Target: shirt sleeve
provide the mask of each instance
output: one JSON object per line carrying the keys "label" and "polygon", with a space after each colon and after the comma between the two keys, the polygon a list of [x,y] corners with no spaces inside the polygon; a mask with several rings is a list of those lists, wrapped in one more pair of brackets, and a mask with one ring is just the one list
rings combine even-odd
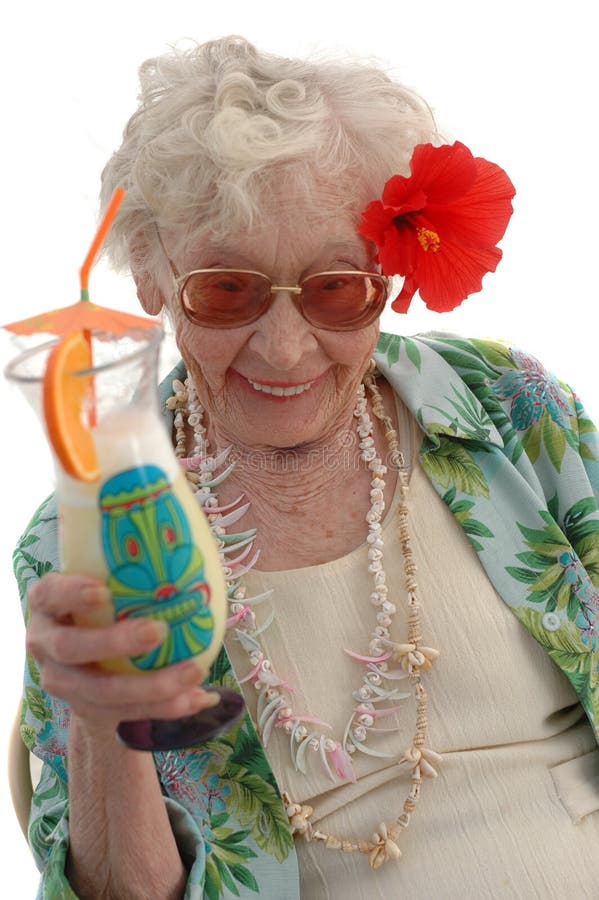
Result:
{"label": "shirt sleeve", "polygon": [[[25,668],[20,730],[22,739],[30,751],[42,761],[41,775],[33,793],[28,831],[29,841],[41,878],[37,900],[78,899],[69,884],[65,871],[69,842],[69,810],[67,764],[67,750],[70,710],[66,703],[46,693],[41,687],[38,667],[34,659],[27,654]],[[46,573],[58,569],[58,523],[54,498],[50,497],[38,509],[18,543],[13,559],[25,623],[29,620],[27,593],[32,584]],[[200,821],[173,798],[164,796],[168,815],[182,859],[189,871],[184,900],[199,900],[203,897],[206,866],[205,844]]]}

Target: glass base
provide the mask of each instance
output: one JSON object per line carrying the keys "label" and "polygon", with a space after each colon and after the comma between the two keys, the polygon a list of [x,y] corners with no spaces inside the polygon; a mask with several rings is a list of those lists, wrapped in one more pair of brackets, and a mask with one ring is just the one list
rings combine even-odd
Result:
{"label": "glass base", "polygon": [[245,714],[245,706],[242,696],[233,690],[211,685],[208,690],[219,694],[221,699],[218,705],[183,718],[170,720],[154,719],[120,722],[117,728],[117,734],[122,743],[130,749],[146,751],[164,751],[182,749],[204,743],[229,730]]}

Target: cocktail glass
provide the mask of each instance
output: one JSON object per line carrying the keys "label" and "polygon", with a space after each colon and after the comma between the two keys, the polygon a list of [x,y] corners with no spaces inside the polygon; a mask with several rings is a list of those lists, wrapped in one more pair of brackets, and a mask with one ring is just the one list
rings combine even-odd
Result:
{"label": "cocktail glass", "polygon": [[[85,332],[94,366],[68,373],[68,378],[79,379],[84,398],[80,415],[95,447],[99,476],[90,482],[67,474],[57,454],[53,452],[59,520],[59,549],[62,572],[88,575],[105,582],[113,595],[113,609],[76,617],[76,623],[99,628],[125,618],[146,616],[167,623],[168,635],[158,647],[137,657],[101,660],[102,668],[141,675],[191,657],[205,670],[221,649],[226,622],[226,589],[218,550],[205,517],[176,458],[158,406],[157,369],[162,329],[157,327],[117,335],[100,331]],[[217,686],[208,687],[221,696],[218,705],[178,720],[150,720],[119,723],[117,734],[125,744],[135,749],[156,751],[182,748],[204,742],[229,729],[243,713],[243,700],[237,692]],[[57,341],[50,341],[23,352],[6,367],[5,376],[20,387],[44,424],[43,383],[48,358]]]}

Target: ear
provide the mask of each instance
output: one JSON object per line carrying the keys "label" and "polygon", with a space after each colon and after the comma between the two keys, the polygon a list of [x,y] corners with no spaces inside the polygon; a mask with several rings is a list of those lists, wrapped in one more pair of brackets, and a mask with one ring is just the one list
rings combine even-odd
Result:
{"label": "ear", "polygon": [[159,314],[164,304],[165,299],[157,278],[149,271],[147,263],[148,255],[148,241],[142,233],[135,236],[129,243],[130,268],[137,288],[137,295],[144,310],[148,314],[154,316]]}
{"label": "ear", "polygon": [[159,314],[164,304],[164,297],[158,285],[148,272],[142,271],[135,271],[132,267],[132,273],[137,289],[137,296],[144,310],[148,315],[155,316]]}

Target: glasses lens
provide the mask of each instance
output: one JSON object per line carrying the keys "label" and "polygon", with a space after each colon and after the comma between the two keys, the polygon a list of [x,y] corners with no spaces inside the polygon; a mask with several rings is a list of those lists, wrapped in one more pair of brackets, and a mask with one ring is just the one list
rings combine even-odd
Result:
{"label": "glasses lens", "polygon": [[352,330],[364,327],[374,320],[383,309],[387,295],[386,281],[380,276],[354,272],[330,272],[308,277],[302,284],[302,307],[305,317],[313,324],[319,327],[332,330]]}
{"label": "glasses lens", "polygon": [[195,323],[208,327],[237,327],[255,320],[262,312],[270,297],[270,283],[266,276],[256,273],[233,270],[216,270],[197,271],[190,274],[181,289],[181,298],[187,314]]}

